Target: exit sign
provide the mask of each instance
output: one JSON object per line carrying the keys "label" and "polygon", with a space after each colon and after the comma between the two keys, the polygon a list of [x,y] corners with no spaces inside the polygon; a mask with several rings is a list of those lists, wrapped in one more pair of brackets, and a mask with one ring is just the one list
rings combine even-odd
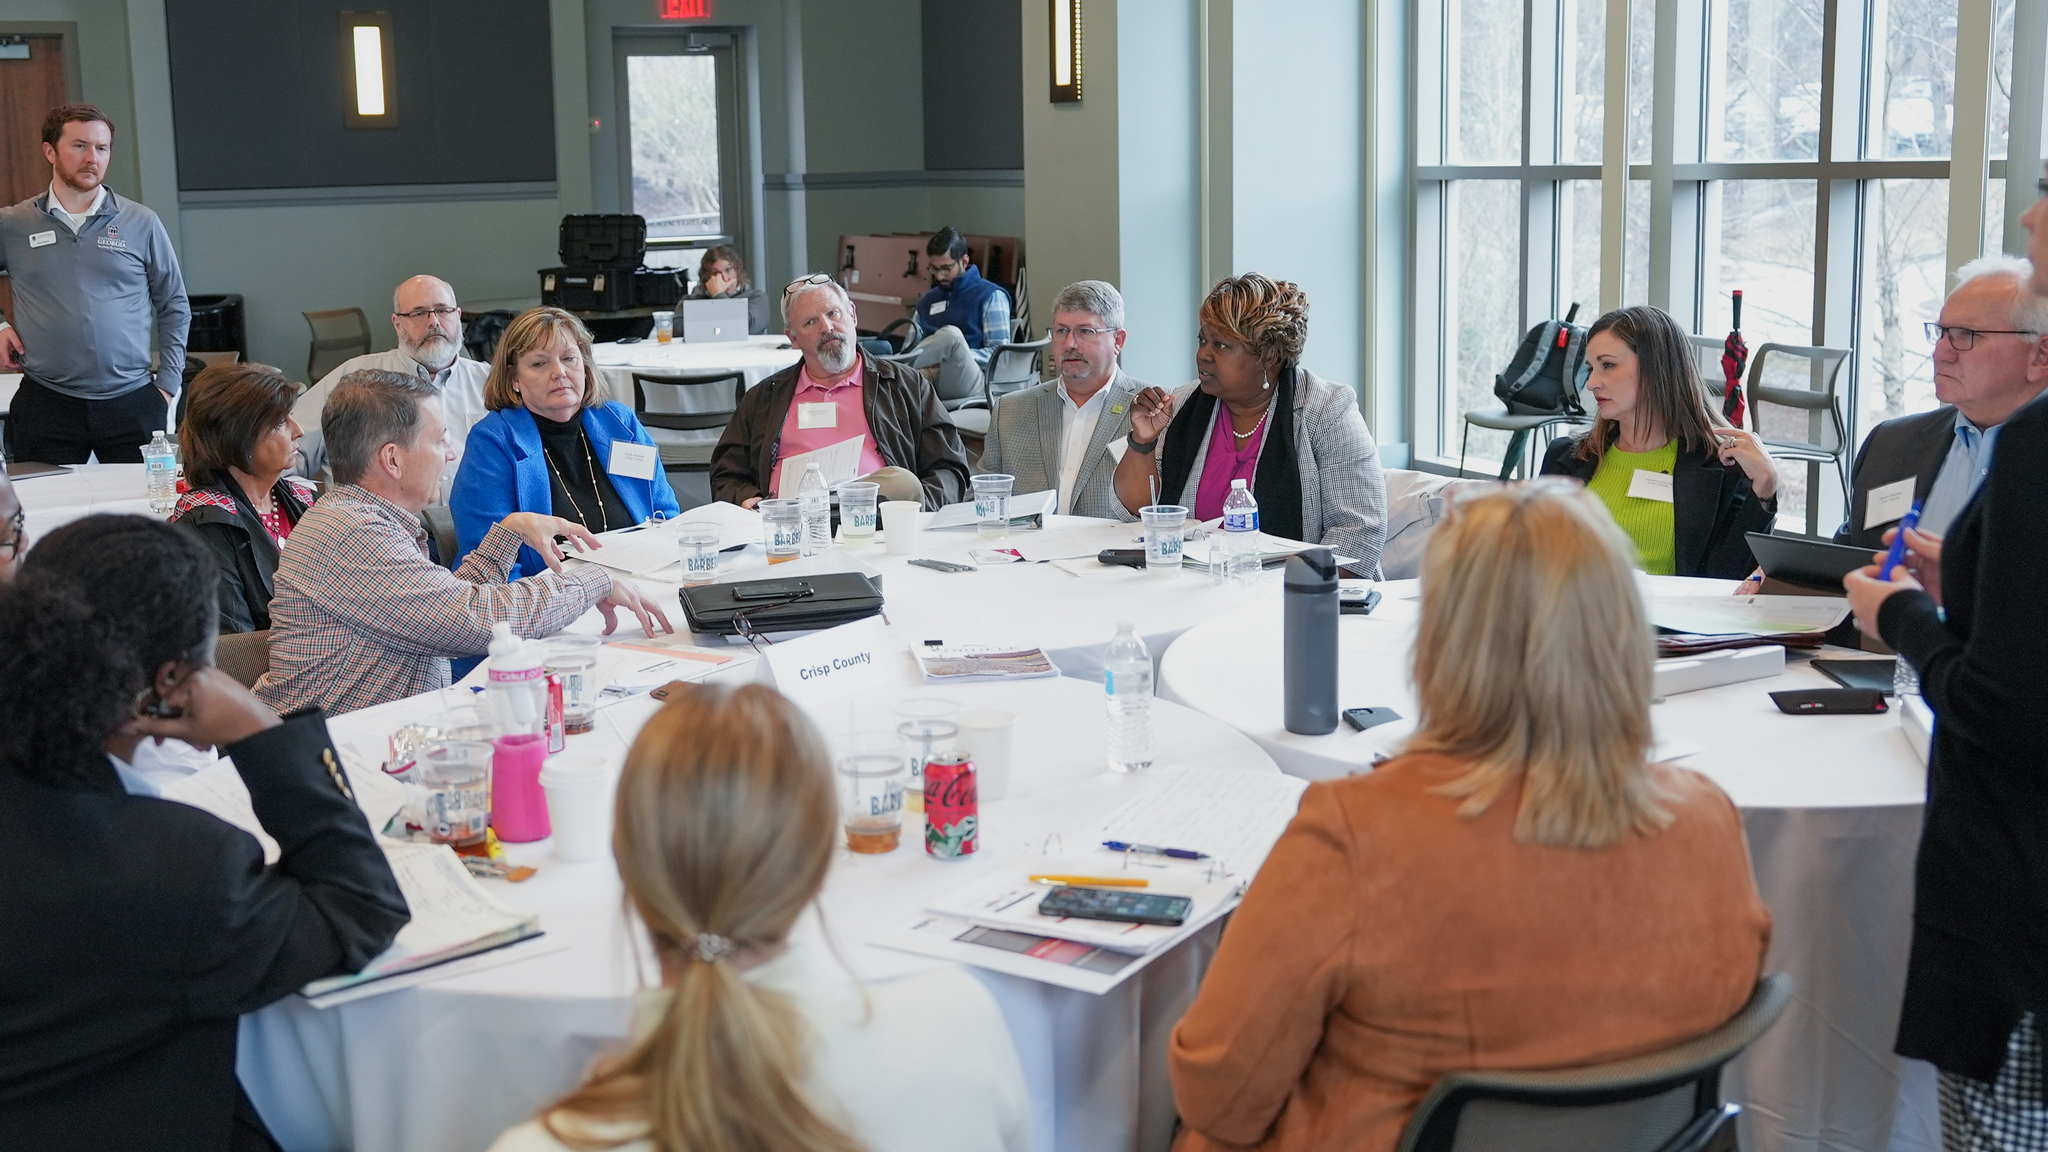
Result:
{"label": "exit sign", "polygon": [[708,19],[711,15],[710,0],[659,0],[660,18],[666,20]]}

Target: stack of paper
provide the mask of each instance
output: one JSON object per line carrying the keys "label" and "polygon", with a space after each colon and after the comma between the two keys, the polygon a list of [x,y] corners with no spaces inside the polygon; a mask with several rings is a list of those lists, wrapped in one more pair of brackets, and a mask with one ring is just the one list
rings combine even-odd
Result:
{"label": "stack of paper", "polygon": [[1710,635],[1740,635],[1772,636],[1824,632],[1838,625],[1850,613],[1846,598],[1839,597],[1770,595],[1736,596],[1675,596],[1653,595],[1646,598],[1652,625],[1675,632]]}
{"label": "stack of paper", "polygon": [[[1008,501],[1011,523],[1016,526],[1021,521],[1042,522],[1042,517],[1053,513],[1057,507],[1058,493],[1052,490],[1011,496]],[[947,505],[928,516],[921,527],[926,530],[940,530],[976,527],[979,523],[976,501],[970,500]]]}
{"label": "stack of paper", "polygon": [[[1259,555],[1263,566],[1318,546],[1311,543],[1260,533],[1259,540]],[[1211,548],[1225,535],[1219,530],[1211,530],[1198,539],[1186,539],[1183,544],[1183,566],[1207,571]],[[1336,560],[1341,567],[1356,564],[1359,558],[1337,555]]]}
{"label": "stack of paper", "polygon": [[570,547],[568,555],[614,570],[634,575],[649,575],[680,563],[679,532],[684,525],[716,525],[720,530],[721,546],[755,543],[763,539],[760,513],[717,501],[688,510],[672,520],[596,534],[602,546],[579,553]]}
{"label": "stack of paper", "polygon": [[541,934],[537,915],[505,908],[490,897],[447,846],[379,840],[413,916],[389,948],[356,974],[315,980],[300,991],[320,1008],[383,990],[366,986],[502,947]]}
{"label": "stack of paper", "polygon": [[1059,671],[1042,648],[1014,648],[990,645],[938,645],[912,644],[911,649],[927,682],[957,682],[977,680],[1010,680],[1058,676]]}
{"label": "stack of paper", "polygon": [[834,487],[857,478],[862,450],[867,436],[863,433],[813,451],[795,454],[781,459],[776,495],[779,499],[796,497],[810,463],[818,463],[828,486]]}

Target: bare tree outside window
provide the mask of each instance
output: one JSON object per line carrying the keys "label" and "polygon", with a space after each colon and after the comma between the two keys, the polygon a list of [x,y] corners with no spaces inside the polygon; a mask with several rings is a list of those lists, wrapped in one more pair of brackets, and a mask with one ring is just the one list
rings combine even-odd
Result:
{"label": "bare tree outside window", "polygon": [[632,210],[647,219],[649,238],[716,235],[726,232],[720,204],[720,165],[714,59],[708,55],[636,55],[627,57],[631,138]]}

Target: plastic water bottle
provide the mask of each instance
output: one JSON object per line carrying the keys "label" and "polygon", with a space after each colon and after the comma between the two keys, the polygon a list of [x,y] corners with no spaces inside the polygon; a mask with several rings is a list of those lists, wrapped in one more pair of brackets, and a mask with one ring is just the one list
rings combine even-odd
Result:
{"label": "plastic water bottle", "polygon": [[[1258,505],[1244,479],[1234,479],[1223,506],[1223,535],[1218,543],[1222,553],[1222,579],[1239,586],[1253,584],[1260,570],[1259,547],[1260,534]],[[1216,567],[1212,563],[1212,579]]]}
{"label": "plastic water bottle", "polygon": [[513,634],[509,623],[500,622],[493,625],[493,638],[489,647],[486,696],[499,736],[545,735],[547,693],[541,646],[523,641]]}
{"label": "plastic water bottle", "polygon": [[176,489],[177,462],[175,449],[162,430],[158,430],[151,441],[143,450],[151,512],[164,516],[174,511],[178,496]]}
{"label": "plastic water bottle", "polygon": [[831,506],[829,489],[820,465],[813,461],[808,466],[799,487],[801,555],[808,557],[822,552],[831,546]]}
{"label": "plastic water bottle", "polygon": [[1147,768],[1153,761],[1153,741],[1150,711],[1153,693],[1153,665],[1148,651],[1130,622],[1119,622],[1117,633],[1107,652],[1105,680],[1108,724],[1108,760],[1111,768],[1120,772],[1131,772]]}

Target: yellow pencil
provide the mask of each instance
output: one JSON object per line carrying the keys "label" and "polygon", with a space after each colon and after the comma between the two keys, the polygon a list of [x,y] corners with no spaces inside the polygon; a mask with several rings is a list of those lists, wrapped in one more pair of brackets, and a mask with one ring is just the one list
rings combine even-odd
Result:
{"label": "yellow pencil", "polygon": [[1149,881],[1143,878],[1129,877],[1109,877],[1078,875],[1048,874],[1037,874],[1030,877],[1031,882],[1084,886],[1128,888],[1143,888],[1149,886]]}

